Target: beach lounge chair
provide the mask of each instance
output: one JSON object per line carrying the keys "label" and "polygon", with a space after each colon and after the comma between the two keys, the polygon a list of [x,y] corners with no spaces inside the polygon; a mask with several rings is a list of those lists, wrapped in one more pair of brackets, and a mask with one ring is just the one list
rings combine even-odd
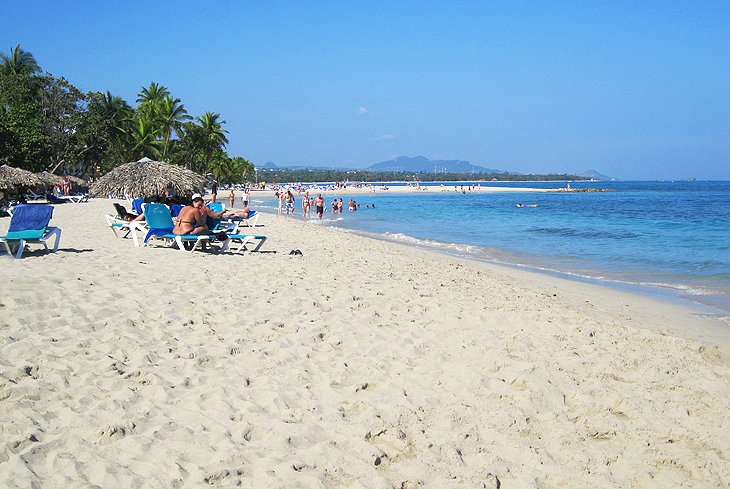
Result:
{"label": "beach lounge chair", "polygon": [[254,210],[250,210],[247,218],[243,218],[239,217],[229,218],[232,222],[237,222],[238,226],[254,227],[258,226],[259,213]]}
{"label": "beach lounge chair", "polygon": [[[208,216],[206,222],[207,227],[214,233],[222,232],[236,234],[238,227],[236,223],[231,222],[229,218],[215,218]],[[212,211],[217,213],[225,210],[225,205],[219,201],[215,203],[208,203],[207,205]]]}
{"label": "beach lounge chair", "polygon": [[26,200],[29,201],[36,201],[41,200],[46,201],[47,199],[45,194],[39,194],[35,192],[31,189],[27,189],[25,195]]}
{"label": "beach lounge chair", "polygon": [[[175,243],[181,251],[186,251],[185,243],[194,243],[189,251],[194,251],[210,240],[211,235],[177,235],[172,233],[174,226],[169,208],[163,204],[146,204],[144,211],[145,218],[148,230],[144,240],[145,246],[153,238],[163,239],[168,244]],[[223,245],[225,246],[229,240],[225,239]]]}
{"label": "beach lounge chair", "polygon": [[[224,243],[220,251],[228,251],[232,245],[236,245],[235,252],[249,251],[252,252],[258,252],[268,238],[262,235],[246,235],[237,233],[235,234],[228,234],[229,242]],[[251,243],[255,243],[255,246],[251,250],[246,246]]]}
{"label": "beach lounge chair", "polygon": [[143,210],[142,206],[144,202],[144,198],[136,198],[131,201],[131,206],[133,211],[139,215],[143,213]]}
{"label": "beach lounge chair", "polygon": [[108,226],[110,227],[116,237],[120,237],[119,233],[122,232],[124,233],[122,237],[129,237],[130,229],[130,222],[120,219],[116,216],[109,214],[105,214],[104,216]]}
{"label": "beach lounge chair", "polygon": [[180,212],[185,206],[180,204],[171,204],[170,207],[171,215],[172,217],[176,217],[178,216]]}
{"label": "beach lounge chair", "polygon": [[57,197],[59,199],[77,204],[83,202],[88,202],[89,198],[89,196],[85,194],[75,194],[71,195],[61,195]]}
{"label": "beach lounge chair", "polygon": [[212,202],[207,204],[207,205],[212,211],[217,213],[218,212],[224,211],[226,208],[224,203],[220,202],[216,202],[214,203]]}
{"label": "beach lounge chair", "polygon": [[[138,216],[128,213],[125,207],[117,203],[113,203],[117,215],[105,214],[105,219],[108,225],[116,237],[120,237],[120,233],[123,233],[122,238],[130,238],[133,240],[135,247],[139,247],[139,243],[136,230],[145,226],[144,222],[140,221],[132,221]],[[138,224],[141,226],[136,226]]]}
{"label": "beach lounge chair", "polygon": [[[47,251],[49,249],[47,241],[55,236],[55,242],[53,248],[54,254],[58,249],[61,233],[60,228],[48,226],[53,212],[53,207],[49,205],[35,205],[21,204],[14,207],[8,232],[5,236],[0,237],[0,244],[8,254],[16,259],[20,259],[26,246],[30,243],[42,243]],[[14,256],[11,250],[17,245],[17,250]]]}

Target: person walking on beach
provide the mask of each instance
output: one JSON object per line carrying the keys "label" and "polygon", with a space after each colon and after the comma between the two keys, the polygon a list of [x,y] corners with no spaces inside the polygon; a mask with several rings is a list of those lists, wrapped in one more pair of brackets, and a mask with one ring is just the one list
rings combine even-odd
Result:
{"label": "person walking on beach", "polygon": [[315,201],[315,206],[319,221],[323,219],[322,218],[325,206],[325,201],[321,194],[318,194],[318,195]]}
{"label": "person walking on beach", "polygon": [[212,184],[211,192],[211,196],[212,196],[211,202],[215,203],[217,198],[217,181],[214,180]]}
{"label": "person walking on beach", "polygon": [[284,202],[284,193],[282,192],[277,191],[276,194],[277,199],[278,197],[278,215],[281,215]]}
{"label": "person walking on beach", "polygon": [[309,195],[308,191],[306,191],[303,196],[301,204],[303,213],[303,218],[308,220],[311,216],[310,207],[310,202]]}
{"label": "person walking on beach", "polygon": [[235,203],[235,195],[233,189],[231,189],[230,192],[228,199],[229,201],[229,208],[233,208]]}
{"label": "person walking on beach", "polygon": [[286,215],[288,216],[291,214],[293,217],[295,213],[295,198],[291,190],[288,190],[285,195]]}

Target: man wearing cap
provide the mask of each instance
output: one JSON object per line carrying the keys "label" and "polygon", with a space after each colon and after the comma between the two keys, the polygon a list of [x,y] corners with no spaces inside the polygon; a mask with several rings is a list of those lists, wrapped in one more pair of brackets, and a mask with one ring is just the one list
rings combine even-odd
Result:
{"label": "man wearing cap", "polygon": [[[225,211],[217,212],[212,211],[212,209],[206,205],[203,205],[201,209],[201,213],[206,217],[210,217],[214,219],[218,219],[219,218],[223,215]],[[199,194],[194,194],[192,198],[191,199],[200,198],[202,201],[202,196]]]}
{"label": "man wearing cap", "polygon": [[204,205],[203,199],[200,194],[193,194],[191,205],[185,206],[178,214],[173,233],[178,235],[189,234],[205,234],[208,230],[204,214],[201,209]]}
{"label": "man wearing cap", "polygon": [[178,215],[176,223],[172,233],[177,234],[192,234],[196,235],[208,233],[209,231],[206,222],[208,216],[215,218],[221,217],[223,211],[216,213],[209,209],[204,203],[202,196],[196,192],[191,199],[191,205],[185,206]]}

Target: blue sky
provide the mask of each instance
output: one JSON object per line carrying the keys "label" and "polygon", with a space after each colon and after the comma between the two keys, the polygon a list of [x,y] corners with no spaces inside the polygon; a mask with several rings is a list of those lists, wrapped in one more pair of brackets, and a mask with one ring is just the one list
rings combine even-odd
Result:
{"label": "blue sky", "polygon": [[221,113],[229,133],[228,153],[260,163],[361,167],[403,155],[467,160],[474,164],[522,173],[579,172],[591,169],[622,179],[687,178],[730,180],[730,2],[577,2],[421,1],[414,2],[214,1],[203,2],[73,1],[4,1],[0,46],[4,53],[17,44],[32,52],[43,69],[68,80],[83,91],[109,91],[133,104],[141,87],[153,81],[167,86],[195,117],[205,111]]}

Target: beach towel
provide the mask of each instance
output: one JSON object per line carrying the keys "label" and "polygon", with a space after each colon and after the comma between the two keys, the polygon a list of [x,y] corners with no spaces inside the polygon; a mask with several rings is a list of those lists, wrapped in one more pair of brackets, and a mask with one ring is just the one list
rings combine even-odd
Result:
{"label": "beach towel", "polygon": [[22,204],[15,207],[13,211],[13,217],[11,221],[8,233],[27,231],[31,230],[36,231],[40,230],[42,235],[42,233],[48,225],[53,213],[53,207],[48,205],[34,205]]}
{"label": "beach towel", "polygon": [[171,212],[171,216],[173,217],[177,217],[182,209],[186,206],[178,204],[173,204],[170,206]]}
{"label": "beach towel", "polygon": [[142,198],[136,198],[132,200],[132,207],[133,211],[139,215],[141,215],[143,212],[142,204],[144,203],[144,199]]}

